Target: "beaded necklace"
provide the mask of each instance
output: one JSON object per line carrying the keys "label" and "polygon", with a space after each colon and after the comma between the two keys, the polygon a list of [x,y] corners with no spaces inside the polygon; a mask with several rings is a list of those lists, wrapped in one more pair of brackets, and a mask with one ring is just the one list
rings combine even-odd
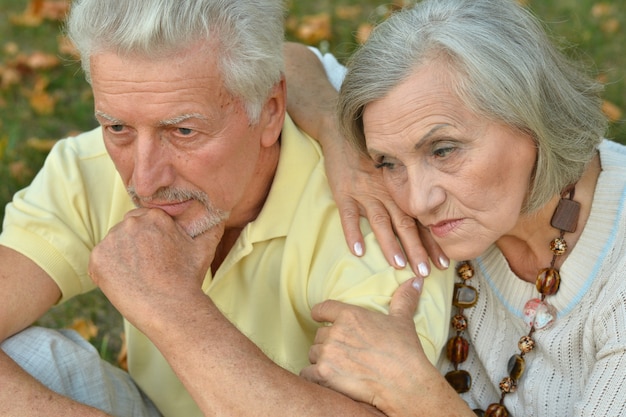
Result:
{"label": "beaded necklace", "polygon": [[[555,267],[556,259],[567,251],[567,244],[563,236],[566,232],[573,233],[576,229],[581,204],[573,200],[575,189],[573,185],[564,191],[550,222],[552,226],[560,231],[559,236],[552,240],[549,246],[553,256],[549,267],[539,270],[535,285],[541,297],[531,299],[525,304],[523,313],[525,322],[529,327],[529,332],[518,340],[519,353],[515,354],[509,359],[507,369],[508,373],[499,384],[501,394],[499,402],[490,404],[486,410],[477,409],[473,410],[477,416],[492,417],[506,417],[510,415],[504,404],[505,395],[516,391],[518,382],[525,369],[525,355],[534,349],[535,343],[533,336],[534,332],[548,327],[556,319],[556,309],[545,301],[546,297],[557,293],[560,283],[560,273]],[[457,310],[450,322],[456,333],[447,343],[446,354],[455,368],[444,376],[458,394],[470,391],[472,381],[469,372],[459,369],[459,365],[467,359],[469,351],[469,341],[462,335],[468,325],[467,319],[463,314],[464,309],[474,307],[478,298],[478,292],[470,283],[474,273],[473,265],[468,260],[458,263],[456,270],[459,281],[455,286],[452,304]]]}

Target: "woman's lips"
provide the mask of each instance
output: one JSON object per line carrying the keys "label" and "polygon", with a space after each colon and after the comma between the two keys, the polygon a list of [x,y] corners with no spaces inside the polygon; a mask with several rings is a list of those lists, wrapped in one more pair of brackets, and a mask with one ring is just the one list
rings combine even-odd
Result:
{"label": "woman's lips", "polygon": [[445,220],[433,225],[428,226],[430,230],[433,235],[439,238],[444,238],[460,225],[462,224],[463,220],[461,219],[454,219],[450,220]]}

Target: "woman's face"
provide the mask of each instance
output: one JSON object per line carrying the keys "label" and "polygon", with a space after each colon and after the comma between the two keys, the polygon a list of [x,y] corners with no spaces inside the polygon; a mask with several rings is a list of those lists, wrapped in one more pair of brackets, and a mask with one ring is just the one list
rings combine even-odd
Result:
{"label": "woman's face", "polygon": [[515,228],[528,192],[537,152],[533,139],[528,135],[503,124],[483,119],[462,104],[451,88],[454,78],[443,66],[433,62],[419,68],[385,97],[366,106],[363,117],[364,129],[368,151],[377,166],[382,170],[385,183],[397,204],[430,230],[435,239],[450,258],[458,260],[476,257],[501,237]]}

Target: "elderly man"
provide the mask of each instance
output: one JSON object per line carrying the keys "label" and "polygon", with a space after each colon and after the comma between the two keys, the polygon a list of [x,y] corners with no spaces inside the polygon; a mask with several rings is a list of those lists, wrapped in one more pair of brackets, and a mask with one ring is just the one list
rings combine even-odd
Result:
{"label": "elderly man", "polygon": [[[335,392],[300,378],[296,373],[309,364],[308,355],[318,327],[312,307],[329,298],[384,312],[396,287],[411,278],[411,271],[390,267],[363,223],[368,251],[362,258],[353,257],[343,242],[340,218],[327,183],[321,151],[316,142],[298,130],[285,112],[286,100],[282,55],[282,9],[278,1],[180,0],[82,0],[74,3],[68,25],[94,93],[95,115],[102,128],[59,142],[31,186],[17,194],[8,208],[0,241],[0,290],[4,296],[0,309],[0,413],[4,415],[124,416],[269,415],[369,415],[377,412]],[[28,327],[51,306],[99,286],[125,318],[130,374],[106,364],[75,334]],[[445,340],[451,280],[436,277],[424,285],[415,324],[425,350],[434,362]]]}

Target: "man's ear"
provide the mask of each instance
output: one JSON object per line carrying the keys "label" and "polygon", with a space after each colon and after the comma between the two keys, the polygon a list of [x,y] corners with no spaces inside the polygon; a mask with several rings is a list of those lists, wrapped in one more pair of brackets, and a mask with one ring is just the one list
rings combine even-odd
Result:
{"label": "man's ear", "polygon": [[259,122],[263,128],[261,143],[262,146],[269,147],[273,145],[279,137],[283,126],[286,110],[286,82],[283,75],[279,82],[274,85],[261,111]]}

